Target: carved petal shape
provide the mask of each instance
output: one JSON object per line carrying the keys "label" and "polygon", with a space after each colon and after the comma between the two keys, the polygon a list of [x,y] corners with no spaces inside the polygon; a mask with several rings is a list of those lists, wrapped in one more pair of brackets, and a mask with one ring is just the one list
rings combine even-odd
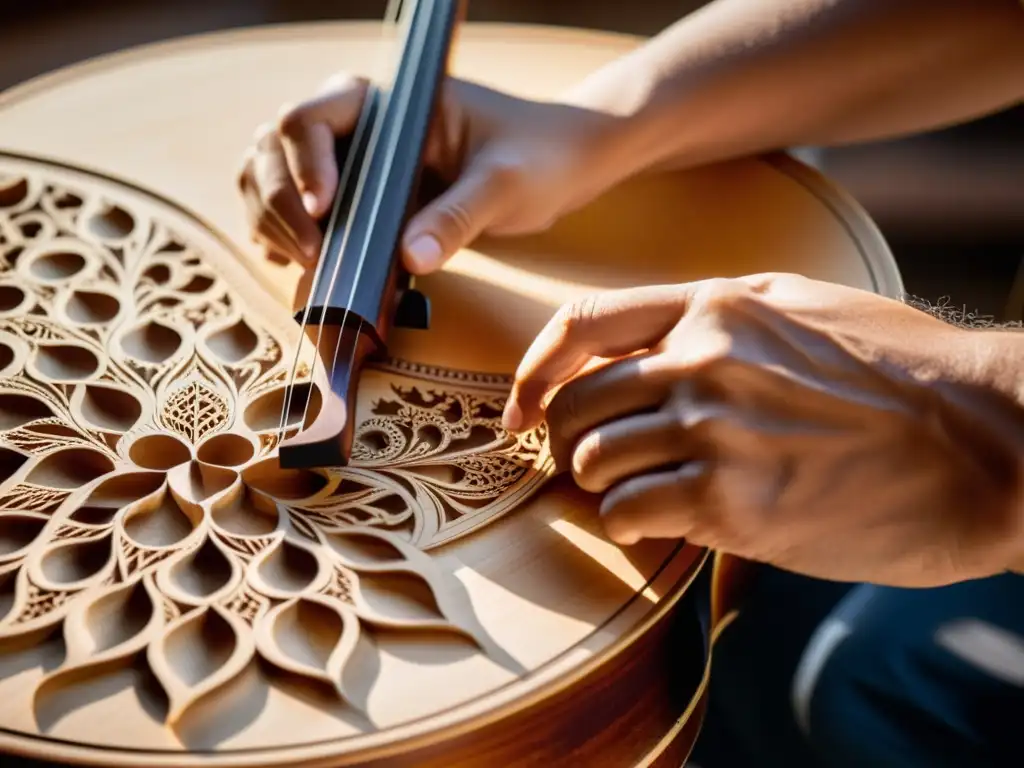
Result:
{"label": "carved petal shape", "polygon": [[39,561],[40,578],[35,580],[52,584],[64,589],[71,587],[83,587],[85,583],[103,577],[114,564],[115,559],[112,541],[112,533],[108,531],[105,535],[91,539],[75,539],[60,544],[42,554]]}
{"label": "carved petal shape", "polygon": [[72,406],[88,425],[99,430],[120,433],[128,432],[138,421],[142,414],[142,405],[134,395],[122,389],[100,385],[90,384],[77,387],[72,399]]}
{"label": "carved petal shape", "polygon": [[80,273],[89,264],[83,255],[72,250],[61,250],[57,249],[37,256],[30,264],[29,273],[35,278],[49,282],[57,282],[66,280]]}
{"label": "carved petal shape", "polygon": [[370,609],[370,613],[386,624],[409,627],[418,626],[430,626],[445,627],[448,623],[439,605],[434,589],[429,581],[412,571],[398,571],[390,573],[370,574],[361,574],[357,584],[358,597],[356,602]]}
{"label": "carved petal shape", "polygon": [[330,484],[330,480],[319,474],[311,471],[282,469],[276,456],[259,462],[243,470],[243,480],[250,487],[271,498],[284,501],[301,502],[323,494]]}
{"label": "carved petal shape", "polygon": [[292,599],[272,609],[259,624],[256,631],[256,647],[265,659],[283,670],[324,682],[351,704],[355,704],[345,693],[343,687],[343,671],[359,640],[359,624],[357,616],[347,607],[315,596]]}
{"label": "carved petal shape", "polygon": [[18,393],[5,393],[0,395],[0,430],[6,430],[15,429],[37,420],[52,417],[54,414],[50,406],[39,399]]}
{"label": "carved petal shape", "polygon": [[207,340],[207,344],[216,356],[228,364],[236,364],[252,354],[257,349],[260,339],[244,319],[239,319],[236,323],[213,334]]}
{"label": "carved petal shape", "polygon": [[16,285],[4,284],[0,286],[0,314],[23,312],[29,308],[30,299],[26,291]]}
{"label": "carved petal shape", "polygon": [[291,400],[287,399],[288,388],[279,387],[262,394],[245,409],[243,420],[255,432],[277,432],[281,426],[282,414],[287,400],[288,411],[285,415],[284,424],[285,428],[294,428],[303,423],[307,427],[315,420],[322,406],[322,397],[319,389],[308,383],[299,383],[295,385]]}
{"label": "carved petal shape", "polygon": [[12,208],[26,199],[29,193],[29,185],[27,179],[23,178],[3,176],[0,180],[0,208]]}
{"label": "carved petal shape", "polygon": [[241,574],[234,560],[225,553],[212,537],[207,537],[197,548],[170,561],[158,571],[157,583],[166,594],[179,602],[195,605],[213,602],[234,588]]}
{"label": "carved petal shape", "polygon": [[204,441],[197,451],[197,458],[201,461],[215,466],[232,467],[239,467],[249,461],[255,453],[255,447],[250,441],[241,435],[234,433],[226,433],[216,435]]}
{"label": "carved petal shape", "polygon": [[132,444],[129,450],[129,455],[133,462],[140,467],[156,470],[167,470],[190,461],[192,455],[191,449],[176,436],[168,434],[151,434],[139,437]]}
{"label": "carved petal shape", "polygon": [[6,558],[20,554],[33,543],[48,521],[48,516],[34,513],[24,512],[20,513],[8,513],[0,514],[0,558]]}
{"label": "carved petal shape", "polygon": [[212,504],[211,512],[213,521],[218,527],[235,536],[267,536],[275,531],[279,524],[278,504],[240,484],[235,490]]}
{"label": "carved petal shape", "polygon": [[105,292],[90,290],[76,290],[70,294],[64,307],[65,314],[73,322],[85,326],[101,325],[111,322],[121,312],[121,305],[117,297]]}
{"label": "carved petal shape", "polygon": [[324,535],[326,542],[338,555],[340,560],[347,566],[361,571],[390,570],[407,562],[407,558],[395,538],[371,529],[354,529],[330,532]]}
{"label": "carved petal shape", "polygon": [[105,589],[94,596],[77,602],[69,612],[64,624],[65,643],[67,651],[64,667],[76,667],[86,662],[97,663],[138,651],[152,640],[152,631],[163,624],[159,597],[148,579],[144,578]]}
{"label": "carved petal shape", "polygon": [[100,370],[100,361],[96,354],[85,346],[74,344],[41,344],[36,353],[34,365],[44,378],[59,382],[73,382],[88,379]]}
{"label": "carved petal shape", "polygon": [[165,486],[152,494],[131,504],[124,512],[123,523],[125,534],[137,544],[146,547],[169,547],[185,539],[202,521],[202,510],[187,504],[181,506]]}
{"label": "carved petal shape", "polygon": [[269,597],[280,599],[289,599],[303,592],[316,590],[329,576],[328,569],[321,567],[320,560],[315,551],[296,541],[281,538],[252,559],[248,567],[249,582],[260,592]]}
{"label": "carved petal shape", "polygon": [[114,467],[112,460],[101,452],[87,448],[71,448],[48,454],[31,470],[26,478],[28,482],[45,487],[69,490],[76,490],[82,486],[112,471]]}
{"label": "carved petal shape", "polygon": [[30,459],[22,453],[0,446],[0,484],[10,480],[25,464]]}
{"label": "carved petal shape", "polygon": [[212,466],[196,460],[173,468],[167,475],[170,485],[178,495],[191,503],[198,504],[215,499],[241,483],[238,473],[232,469]]}
{"label": "carved petal shape", "polygon": [[16,357],[14,348],[8,343],[0,341],[0,369],[6,373],[8,368],[11,367],[14,362]]}
{"label": "carved petal shape", "polygon": [[[17,600],[17,590],[18,572],[13,570],[6,570],[0,574],[0,623],[6,620]],[[0,636],[4,635],[3,629],[0,629]]]}
{"label": "carved petal shape", "polygon": [[90,525],[107,525],[120,509],[138,500],[155,493],[164,483],[164,475],[157,472],[130,472],[113,476],[104,480],[92,491],[87,499],[69,516],[72,520]]}
{"label": "carved petal shape", "polygon": [[147,657],[151,669],[163,687],[170,702],[165,722],[172,724],[179,720],[189,707],[201,698],[215,691],[242,672],[253,656],[255,647],[249,628],[238,618],[216,606],[211,606],[186,614],[167,627],[163,635],[148,648]]}
{"label": "carved petal shape", "polygon": [[[388,545],[403,556],[402,562],[389,561],[354,563],[349,560],[348,565],[359,574],[352,590],[352,597],[359,615],[370,623],[398,628],[436,629],[455,632],[469,639],[493,658],[505,657],[479,622],[468,598],[451,575],[445,575],[431,557],[394,535],[383,532],[360,529],[351,532],[351,536],[363,536],[377,540],[380,545]],[[336,551],[339,534],[335,533],[329,542]],[[339,536],[343,540],[347,530]],[[351,541],[345,543],[351,548]]]}
{"label": "carved petal shape", "polygon": [[44,678],[36,688],[35,697],[37,702],[60,689],[65,682],[71,684],[88,671],[100,672],[102,666],[118,661],[125,661],[149,644],[163,623],[163,615],[159,607],[159,598],[148,579],[141,579],[125,584],[115,585],[93,595],[88,595],[73,604],[64,620],[63,632],[66,649],[65,659],[59,667]]}
{"label": "carved petal shape", "polygon": [[116,205],[108,205],[95,212],[88,220],[88,230],[94,235],[104,240],[115,241],[122,240],[132,233],[135,227],[134,217],[127,211]]}
{"label": "carved petal shape", "polygon": [[164,363],[175,355],[181,347],[183,340],[181,334],[170,326],[154,321],[150,321],[132,330],[122,338],[121,345],[127,355],[135,359],[146,363],[157,364]]}

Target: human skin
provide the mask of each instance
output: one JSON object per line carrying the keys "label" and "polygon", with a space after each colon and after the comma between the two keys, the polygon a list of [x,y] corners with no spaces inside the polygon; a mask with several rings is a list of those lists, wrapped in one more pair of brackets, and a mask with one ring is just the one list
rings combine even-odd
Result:
{"label": "human skin", "polygon": [[604,292],[563,307],[538,336],[520,364],[503,418],[513,432],[531,428],[546,418],[555,462],[587,490],[604,495],[599,509],[609,537],[625,546],[647,537],[685,537],[689,542],[818,577],[916,587],[934,586],[1014,569],[1024,562],[1024,333],[965,330],[906,305],[859,290],[784,273]]}
{"label": "human skin", "polygon": [[[651,536],[685,536],[693,542],[816,576],[924,587],[1022,567],[1024,558],[1024,333],[958,329],[912,307],[865,292],[790,275],[756,275],[743,278],[611,292],[562,308],[523,358],[505,414],[507,429],[526,429],[546,417],[558,461],[582,487],[603,493],[602,516],[609,536],[623,545]],[[625,178],[654,169],[686,167],[786,146],[835,144],[897,136],[963,121],[1024,99],[1024,14],[1017,0],[717,0],[581,83],[556,104],[523,100],[464,81],[448,80],[424,161],[449,187],[411,220],[402,239],[405,264],[412,273],[431,272],[481,233],[499,235],[537,232]],[[321,241],[315,222],[326,211],[338,181],[333,138],[352,129],[365,93],[366,82],[341,74],[307,103],[284,107],[278,121],[261,126],[238,179],[255,236],[269,249],[314,268]]]}
{"label": "human skin", "polygon": [[[577,84],[558,103],[523,100],[461,80],[447,80],[425,161],[451,187],[410,221],[403,244],[406,267],[413,273],[430,272],[480,234],[522,234],[537,231],[628,177],[654,168],[687,167],[779,148],[803,145],[823,146],[894,137],[958,123],[1024,100],[1024,13],[1018,0],[716,0]],[[238,178],[255,236],[270,250],[312,266],[322,239],[314,220],[326,212],[338,181],[333,136],[350,132],[358,116],[367,83],[342,73],[306,103],[284,106],[277,120],[261,125]]]}

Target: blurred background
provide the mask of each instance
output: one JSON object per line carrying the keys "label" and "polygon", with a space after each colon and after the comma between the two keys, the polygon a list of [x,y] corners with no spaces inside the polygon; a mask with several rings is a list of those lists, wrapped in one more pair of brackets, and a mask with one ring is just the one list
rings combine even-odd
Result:
{"label": "blurred background", "polygon": [[[842,184],[865,206],[882,229],[900,264],[908,292],[931,301],[998,320],[1024,320],[1024,105],[1000,114],[950,130],[896,142],[826,150],[802,148],[799,155]],[[238,27],[324,19],[382,19],[385,0],[30,0],[0,0],[0,90],[52,69],[123,48],[189,34]],[[650,36],[705,3],[696,0],[472,0],[468,20],[573,26]]]}

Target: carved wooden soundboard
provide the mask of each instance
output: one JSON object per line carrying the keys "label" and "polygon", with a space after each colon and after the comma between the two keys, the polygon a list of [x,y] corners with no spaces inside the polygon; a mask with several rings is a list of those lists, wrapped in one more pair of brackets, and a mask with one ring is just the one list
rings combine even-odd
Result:
{"label": "carved wooden soundboard", "polygon": [[[517,740],[560,728],[538,704],[636,644],[682,596],[705,554],[678,542],[653,540],[621,551],[602,536],[594,499],[552,473],[541,432],[513,438],[498,425],[509,377],[526,345],[560,303],[597,288],[777,269],[795,271],[897,295],[900,279],[888,251],[854,204],[812,172],[782,157],[639,182],[571,218],[547,235],[462,252],[444,272],[419,283],[435,304],[431,333],[397,332],[390,359],[367,372],[362,386],[354,465],[321,473],[279,470],[275,460],[285,379],[299,336],[286,304],[297,273],[252,258],[233,172],[254,127],[341,67],[361,71],[381,35],[373,24],[327,24],[228,33],[144,48],[48,76],[0,97],[0,204],[0,750],[99,765],[352,765],[485,727],[534,707],[542,714]],[[636,43],[626,37],[469,25],[460,36],[455,70],[528,95],[550,95]],[[639,727],[623,715],[617,727],[658,740],[684,712],[659,705]],[[660,703],[669,694],[652,658],[653,676],[635,696]],[[658,745],[639,739],[612,746],[636,763]],[[627,281],[618,266],[627,249],[633,261]],[[785,223],[796,218],[808,223],[799,234]]]}

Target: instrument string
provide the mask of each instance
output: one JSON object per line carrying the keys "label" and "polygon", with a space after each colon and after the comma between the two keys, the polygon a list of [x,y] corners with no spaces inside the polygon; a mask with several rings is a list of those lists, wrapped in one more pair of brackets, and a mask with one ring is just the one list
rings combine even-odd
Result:
{"label": "instrument string", "polygon": [[[403,85],[402,92],[396,94],[399,113],[393,125],[402,126],[404,122],[411,98],[411,92],[416,79],[409,77]],[[410,57],[416,59],[425,46],[425,37],[430,28],[428,24],[421,25],[419,37],[412,40],[414,11],[408,15]],[[348,306],[353,303],[357,289],[360,275],[368,257],[369,238],[364,241],[350,291]],[[397,151],[400,133],[396,132],[389,145],[385,149],[385,166],[381,175],[386,179],[393,164]],[[373,206],[367,232],[372,232],[386,191],[386,185],[380,183]],[[332,357],[331,370],[327,380],[332,380],[336,370],[342,336],[339,334]],[[350,351],[348,365],[352,367],[359,344],[355,343]],[[342,328],[344,328],[345,317],[343,315]],[[360,318],[360,330],[362,324]]]}
{"label": "instrument string", "polygon": [[[370,165],[369,160],[373,153],[382,131],[388,96],[384,95],[374,114],[371,137],[355,192],[351,201],[348,219],[326,294],[329,299],[334,290],[352,229],[351,225],[364,189]],[[279,427],[279,440],[283,440],[292,403],[302,346],[307,340],[306,332],[313,302],[317,295],[324,271],[326,252],[330,242],[326,240],[317,266],[300,326],[300,335],[288,380],[289,385],[283,398]],[[367,129],[367,118],[369,111],[364,107],[352,136],[349,153],[339,179],[338,190],[326,232],[333,232],[340,215],[345,190],[351,177],[360,144]],[[317,333],[309,378],[310,391],[307,395],[299,425],[300,430],[307,419],[314,384],[318,354],[323,332],[325,312],[321,312],[317,322]],[[389,27],[395,25],[403,0],[389,0],[382,28],[382,40],[386,41],[386,34]],[[382,45],[378,53],[378,69],[383,69],[383,58],[388,52],[387,45]],[[343,316],[342,329],[347,318]],[[367,98],[373,98],[372,93],[368,93]]]}

